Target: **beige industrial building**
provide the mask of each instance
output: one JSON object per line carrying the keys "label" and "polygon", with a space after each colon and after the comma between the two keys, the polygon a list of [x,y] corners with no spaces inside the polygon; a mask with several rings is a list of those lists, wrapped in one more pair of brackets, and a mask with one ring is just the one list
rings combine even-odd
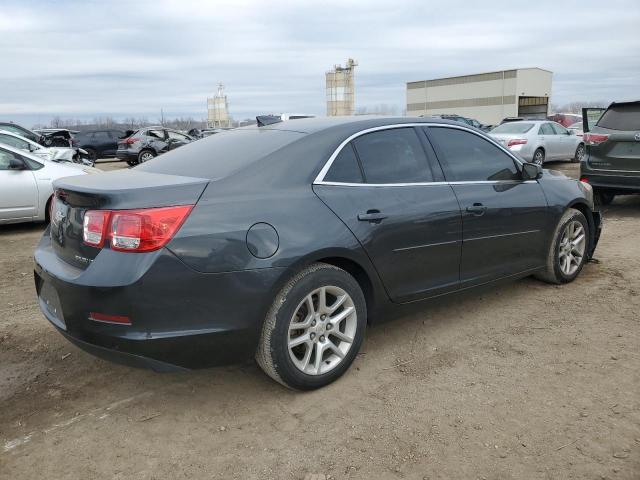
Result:
{"label": "beige industrial building", "polygon": [[408,82],[406,91],[407,115],[412,116],[440,114],[455,114],[476,119],[483,124],[498,124],[503,118],[520,116],[544,118],[548,113],[552,84],[552,72],[538,68],[517,69],[454,77]]}
{"label": "beige industrial building", "polygon": [[216,94],[212,97],[207,97],[207,108],[208,112],[207,123],[207,127],[211,128],[228,127],[232,126],[232,120],[229,113],[227,97],[224,92],[224,86],[220,83]]}

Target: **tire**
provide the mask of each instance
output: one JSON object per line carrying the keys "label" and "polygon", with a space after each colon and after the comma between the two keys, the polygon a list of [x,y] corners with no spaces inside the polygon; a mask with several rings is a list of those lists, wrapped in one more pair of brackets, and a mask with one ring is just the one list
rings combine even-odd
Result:
{"label": "tire", "polygon": [[537,164],[541,166],[544,164],[545,158],[545,153],[543,149],[539,148],[535,150],[532,160],[532,162]]}
{"label": "tire", "polygon": [[[325,386],[339,378],[349,367],[357,355],[363,340],[367,322],[366,302],[360,286],[352,276],[338,267],[316,262],[296,274],[279,292],[267,314],[256,354],[256,361],[265,373],[286,387],[297,390],[311,390]],[[332,312],[319,306],[323,288],[326,292],[324,301],[332,306],[346,293],[343,302]],[[298,319],[301,329],[290,329],[290,325]],[[303,337],[307,339],[290,348],[289,344]],[[335,322],[330,321],[341,316],[345,317]],[[337,350],[343,353],[339,357]],[[323,352],[318,356],[317,351]]]}
{"label": "tire", "polygon": [[595,203],[598,205],[604,205],[604,206],[608,205],[612,203],[616,195],[605,191],[600,190],[595,192]]}
{"label": "tire", "polygon": [[139,152],[138,157],[138,163],[141,164],[154,158],[157,155],[151,150],[146,149]]}
{"label": "tire", "polygon": [[580,143],[577,148],[573,158],[572,161],[574,163],[579,163],[584,156],[585,152],[585,148],[584,144]]}
{"label": "tire", "polygon": [[[579,275],[587,258],[590,234],[587,220],[581,212],[570,207],[562,216],[555,230],[547,256],[545,270],[535,275],[539,279],[548,283],[557,284],[562,284],[571,282]],[[570,268],[566,268],[567,264],[566,258],[567,254],[574,258],[576,262],[569,260],[568,263]],[[578,227],[582,227],[582,241],[575,242],[580,233]],[[572,247],[571,242],[566,243],[567,237],[578,244]],[[577,253],[581,253],[578,259]]]}
{"label": "tire", "polygon": [[95,164],[98,158],[98,155],[96,150],[92,148],[84,148],[83,146],[83,148],[87,153],[90,160]]}

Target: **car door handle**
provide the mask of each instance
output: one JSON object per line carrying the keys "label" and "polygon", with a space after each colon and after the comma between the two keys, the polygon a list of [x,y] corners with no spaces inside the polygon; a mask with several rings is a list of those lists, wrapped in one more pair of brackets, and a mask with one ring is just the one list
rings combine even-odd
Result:
{"label": "car door handle", "polygon": [[357,217],[359,221],[368,221],[372,223],[379,223],[388,217],[382,213],[378,210],[369,210],[363,214],[358,214]]}
{"label": "car door handle", "polygon": [[488,208],[480,203],[475,203],[471,206],[468,206],[466,209],[467,212],[471,213],[476,216],[480,216],[484,214]]}

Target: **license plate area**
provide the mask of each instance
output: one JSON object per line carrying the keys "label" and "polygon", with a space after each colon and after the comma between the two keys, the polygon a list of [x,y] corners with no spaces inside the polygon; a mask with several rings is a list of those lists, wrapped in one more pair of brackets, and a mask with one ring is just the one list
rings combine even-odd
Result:
{"label": "license plate area", "polygon": [[44,281],[40,289],[39,300],[41,308],[51,322],[60,328],[66,331],[66,326],[60,300],[57,292],[51,283]]}

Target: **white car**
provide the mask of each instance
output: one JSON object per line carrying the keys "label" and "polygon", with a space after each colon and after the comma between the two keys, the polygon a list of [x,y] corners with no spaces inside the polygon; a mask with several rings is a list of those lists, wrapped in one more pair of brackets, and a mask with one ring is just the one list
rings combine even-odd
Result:
{"label": "white car", "polygon": [[74,161],[74,156],[78,154],[77,149],[66,147],[46,147],[15,133],[3,130],[0,130],[0,144],[4,144],[13,147],[29,152],[38,157],[46,160],[61,161],[66,161],[70,162]]}
{"label": "white car", "polygon": [[53,193],[52,182],[62,177],[99,173],[100,170],[74,163],[47,160],[15,147],[0,144],[0,224],[48,220],[48,205]]}
{"label": "white car", "polygon": [[578,163],[585,154],[585,146],[582,137],[576,135],[574,130],[569,130],[555,122],[543,120],[520,120],[501,124],[490,131],[489,135],[505,147],[517,154],[527,162],[533,162],[541,165],[548,160],[570,160]]}

